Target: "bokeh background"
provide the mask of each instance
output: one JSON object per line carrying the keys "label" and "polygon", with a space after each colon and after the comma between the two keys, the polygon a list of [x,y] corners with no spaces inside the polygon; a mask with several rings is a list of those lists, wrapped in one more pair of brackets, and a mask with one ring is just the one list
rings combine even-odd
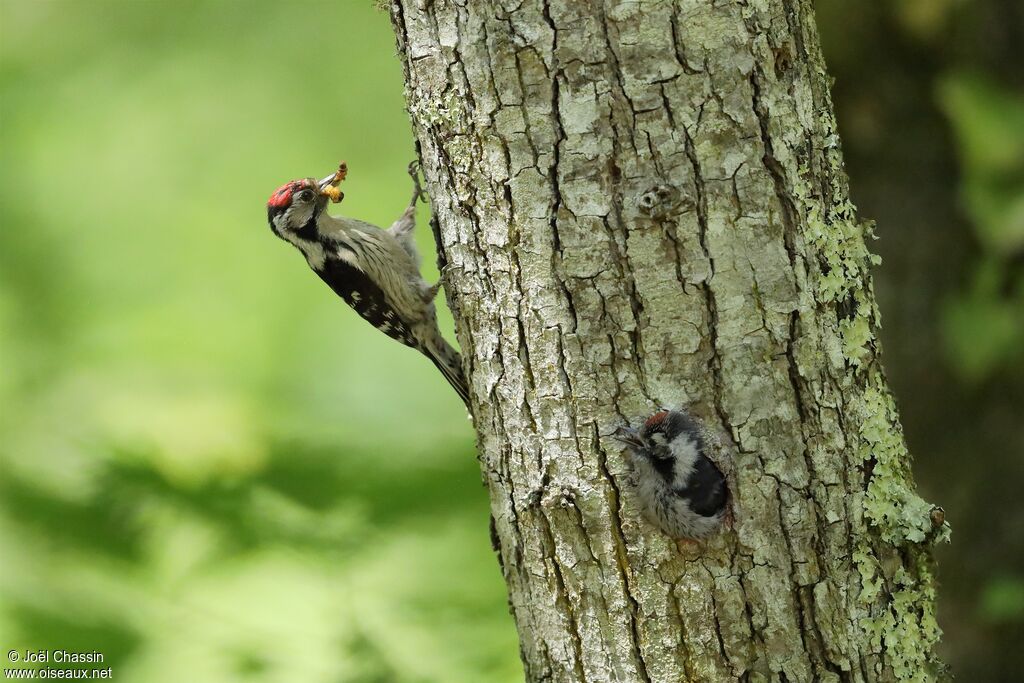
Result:
{"label": "bokeh background", "polygon": [[[385,225],[399,214],[410,192],[404,168],[414,153],[388,17],[363,1],[0,0],[0,649],[99,649],[117,680],[147,683],[261,681],[520,681],[517,641],[487,531],[487,505],[464,412],[441,378],[413,352],[381,340],[308,271],[299,254],[270,235],[263,202],[275,187],[293,177],[327,174],[341,157],[350,163],[345,212]],[[876,289],[883,309],[886,367],[899,398],[924,497],[943,505],[954,528],[953,544],[939,551],[944,655],[962,681],[1016,681],[1024,667],[1024,502],[1024,67],[1024,10],[1017,0],[819,0],[818,12],[855,202],[878,226]],[[426,208],[421,208],[420,244],[431,252]]]}

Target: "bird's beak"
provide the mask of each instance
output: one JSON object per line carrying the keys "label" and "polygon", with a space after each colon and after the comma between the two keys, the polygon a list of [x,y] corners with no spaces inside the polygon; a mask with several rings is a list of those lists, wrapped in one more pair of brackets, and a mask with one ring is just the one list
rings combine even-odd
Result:
{"label": "bird's beak", "polygon": [[338,186],[345,178],[347,174],[347,166],[345,162],[341,162],[337,171],[319,181],[318,188],[320,194],[327,197],[334,203],[339,203],[344,197]]}
{"label": "bird's beak", "polygon": [[633,448],[640,449],[646,448],[646,443],[640,435],[638,430],[629,427],[621,426],[616,431],[611,437],[622,443]]}
{"label": "bird's beak", "polygon": [[321,191],[329,186],[333,186],[335,183],[337,175],[337,171],[319,181],[318,187]]}

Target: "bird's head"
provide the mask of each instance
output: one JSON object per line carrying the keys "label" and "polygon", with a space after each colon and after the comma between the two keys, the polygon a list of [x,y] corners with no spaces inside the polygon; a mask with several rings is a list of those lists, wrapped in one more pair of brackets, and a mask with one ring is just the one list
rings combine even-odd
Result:
{"label": "bird's head", "polygon": [[616,439],[629,446],[634,453],[653,462],[662,461],[670,461],[678,457],[691,455],[702,451],[704,446],[699,426],[691,416],[681,411],[661,410],[648,418],[639,430],[620,426],[615,435]]}
{"label": "bird's head", "polygon": [[340,202],[344,195],[336,186],[344,179],[347,172],[346,164],[342,162],[336,172],[319,181],[312,178],[294,180],[279,187],[269,198],[267,204],[268,221],[272,230],[279,236],[286,239],[287,234],[296,233],[315,222],[329,201]]}
{"label": "bird's head", "polygon": [[277,189],[269,198],[267,204],[268,221],[272,230],[279,236],[284,237],[285,233],[297,232],[313,222],[326,206],[328,197],[320,192],[316,182],[312,177],[289,182]]}

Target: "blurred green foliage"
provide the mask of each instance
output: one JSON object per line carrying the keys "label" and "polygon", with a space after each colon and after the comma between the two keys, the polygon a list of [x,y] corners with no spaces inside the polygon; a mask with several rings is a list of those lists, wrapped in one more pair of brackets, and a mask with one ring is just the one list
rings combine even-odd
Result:
{"label": "blurred green foliage", "polygon": [[986,250],[1002,255],[1014,254],[1024,248],[1024,98],[977,74],[957,73],[944,78],[939,85],[940,103],[953,125],[963,173],[963,196],[976,234]]}
{"label": "blurred green foliage", "polygon": [[955,73],[944,78],[939,85],[940,104],[952,123],[961,163],[963,202],[982,253],[976,257],[970,283],[947,301],[945,313],[945,339],[952,366],[964,377],[975,382],[1024,359],[1024,271],[1014,264],[1024,252],[1024,98],[979,74]]}
{"label": "blurred green foliage", "polygon": [[995,622],[1020,621],[1024,616],[1024,581],[1018,577],[1008,576],[997,576],[985,585],[980,605],[980,610],[984,619]]}
{"label": "blurred green foliage", "polygon": [[938,547],[939,622],[945,632],[939,649],[959,681],[1018,681],[1024,668],[1024,618],[1020,587],[1024,585],[1024,503],[1019,492],[1024,470],[1024,94],[1020,47],[1024,42],[1024,4],[1017,0],[882,0],[816,0],[815,9],[828,65],[853,198],[864,218],[876,219],[878,240],[872,246],[884,259],[875,272],[875,289],[883,315],[884,363],[900,404],[901,419],[914,460],[914,472],[923,498],[943,506],[954,530],[952,545]]}
{"label": "blurred green foliage", "polygon": [[[344,157],[351,167],[342,211],[387,226],[403,209],[410,190],[404,167],[415,155],[389,21],[369,3],[85,0],[1,0],[0,5],[0,407],[0,643],[7,649],[99,649],[118,681],[519,681],[522,673],[505,590],[488,538],[488,508],[465,412],[442,378],[414,352],[388,341],[348,310],[266,226],[265,200],[279,184],[296,177],[327,174]],[[433,253],[425,208],[418,236],[426,253]]]}

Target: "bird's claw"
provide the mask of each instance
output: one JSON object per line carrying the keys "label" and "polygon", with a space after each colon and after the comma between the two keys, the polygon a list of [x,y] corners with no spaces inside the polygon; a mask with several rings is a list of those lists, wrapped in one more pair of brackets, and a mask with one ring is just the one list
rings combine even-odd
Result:
{"label": "bird's claw", "polygon": [[418,160],[414,160],[407,166],[407,171],[414,183],[414,189],[413,198],[410,205],[415,205],[417,201],[422,199],[425,203],[424,195],[419,178],[420,165]]}

